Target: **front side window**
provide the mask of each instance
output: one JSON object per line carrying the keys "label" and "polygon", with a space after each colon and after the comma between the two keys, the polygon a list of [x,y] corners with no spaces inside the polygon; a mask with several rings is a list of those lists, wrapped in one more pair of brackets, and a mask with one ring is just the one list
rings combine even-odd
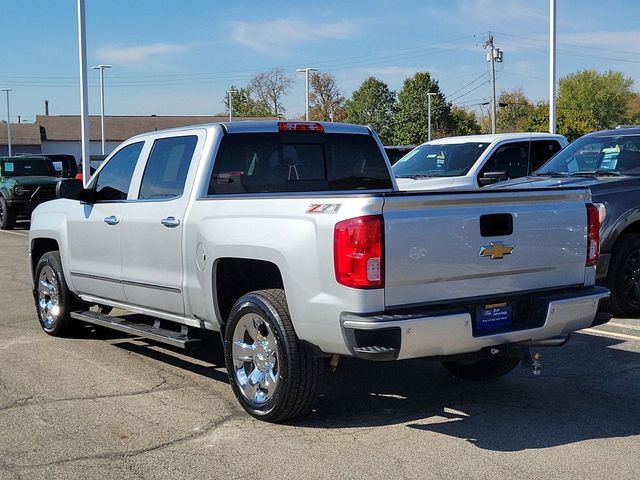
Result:
{"label": "front side window", "polygon": [[140,156],[144,142],[140,142],[128,145],[120,150],[113,156],[99,173],[94,185],[97,201],[120,200],[126,199],[136,164]]}
{"label": "front side window", "polygon": [[394,175],[398,178],[452,177],[466,175],[478,159],[487,148],[489,144],[472,142],[459,144],[430,144],[419,146],[400,159],[392,168]]}
{"label": "front side window", "polygon": [[223,137],[216,158],[207,194],[211,194],[328,191],[363,189],[392,189],[391,179],[383,155],[374,139],[370,135],[348,134],[328,134],[313,132],[230,134]]}
{"label": "front side window", "polygon": [[528,175],[528,142],[518,142],[500,146],[492,155],[482,169],[480,176],[486,173],[497,172],[504,172],[506,179],[516,178]]}
{"label": "front side window", "polygon": [[182,195],[187,175],[198,139],[196,135],[191,136],[174,137],[155,140],[148,159],[143,176],[139,195],[139,199],[163,199],[174,198]]}
{"label": "front side window", "polygon": [[561,151],[535,173],[538,175],[553,175],[557,174],[566,175],[640,175],[640,135],[608,135],[606,136],[587,136],[580,138]]}

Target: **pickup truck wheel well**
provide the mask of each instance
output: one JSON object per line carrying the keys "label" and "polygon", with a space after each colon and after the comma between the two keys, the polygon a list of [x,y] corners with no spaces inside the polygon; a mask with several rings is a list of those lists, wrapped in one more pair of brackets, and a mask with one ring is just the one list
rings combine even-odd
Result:
{"label": "pickup truck wheel well", "polygon": [[268,261],[237,258],[221,258],[216,263],[214,278],[214,302],[221,322],[226,323],[232,308],[236,301],[245,294],[253,291],[271,289],[284,289],[281,273],[276,265]]}
{"label": "pickup truck wheel well", "polygon": [[37,265],[40,258],[46,253],[52,251],[59,251],[59,245],[55,239],[45,238],[37,238],[33,240],[31,248],[31,266],[32,274],[35,274],[35,269]]}

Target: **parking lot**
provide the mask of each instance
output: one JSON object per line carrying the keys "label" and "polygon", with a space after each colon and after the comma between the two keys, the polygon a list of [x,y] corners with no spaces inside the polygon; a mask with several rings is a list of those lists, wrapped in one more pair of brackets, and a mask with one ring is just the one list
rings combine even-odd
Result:
{"label": "parking lot", "polygon": [[227,383],[218,347],[189,354],[109,331],[87,327],[76,338],[60,339],[44,335],[36,321],[27,267],[27,231],[0,232],[0,479],[75,478],[592,478],[637,479],[640,468],[640,319],[615,319],[607,325],[575,335],[565,348],[545,350],[542,376],[534,376],[522,367],[500,380],[489,383],[468,383],[454,379],[438,364],[420,360],[381,364],[343,359],[336,373],[328,377],[316,408],[310,416],[289,425],[272,425],[256,421],[240,410]]}

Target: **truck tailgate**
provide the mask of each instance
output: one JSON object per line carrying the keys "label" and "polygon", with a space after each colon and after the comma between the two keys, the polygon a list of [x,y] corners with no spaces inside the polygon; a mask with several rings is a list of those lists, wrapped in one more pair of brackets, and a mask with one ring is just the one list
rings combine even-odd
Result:
{"label": "truck tailgate", "polygon": [[580,189],[555,190],[396,194],[386,195],[383,210],[385,229],[385,303],[387,307],[493,295],[581,284],[585,283],[585,264],[587,245],[587,191]]}

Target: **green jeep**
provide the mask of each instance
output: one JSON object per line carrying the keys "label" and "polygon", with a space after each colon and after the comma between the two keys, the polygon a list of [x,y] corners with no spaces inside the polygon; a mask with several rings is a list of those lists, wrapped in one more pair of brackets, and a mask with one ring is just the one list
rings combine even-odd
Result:
{"label": "green jeep", "polygon": [[38,204],[55,198],[55,189],[58,178],[51,160],[45,157],[33,156],[23,156],[21,157],[0,157],[0,229],[5,230],[13,229],[18,218],[30,218],[31,213]]}

